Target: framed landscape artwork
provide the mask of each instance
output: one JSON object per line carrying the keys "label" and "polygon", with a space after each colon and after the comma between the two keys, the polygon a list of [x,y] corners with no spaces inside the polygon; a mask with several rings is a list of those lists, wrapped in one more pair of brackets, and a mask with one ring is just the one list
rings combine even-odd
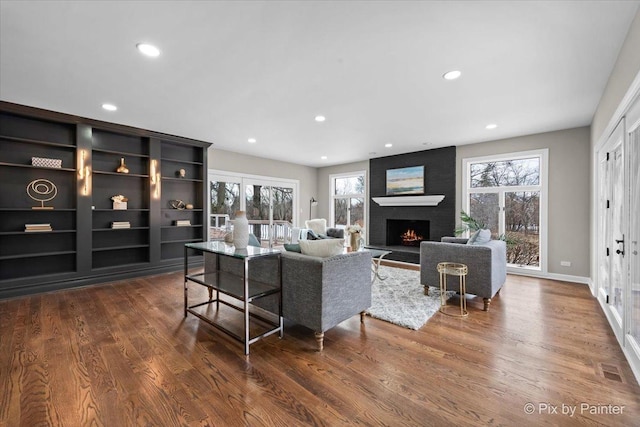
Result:
{"label": "framed landscape artwork", "polygon": [[388,169],[386,172],[386,195],[415,195],[424,194],[424,166],[412,166],[414,167],[409,167],[394,169]]}

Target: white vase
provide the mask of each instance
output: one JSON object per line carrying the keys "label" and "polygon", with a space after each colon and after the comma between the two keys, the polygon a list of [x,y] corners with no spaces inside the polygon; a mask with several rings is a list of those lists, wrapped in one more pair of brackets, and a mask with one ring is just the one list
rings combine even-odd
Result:
{"label": "white vase", "polygon": [[237,211],[235,215],[235,219],[233,221],[234,228],[233,229],[233,242],[236,249],[245,249],[248,244],[249,236],[248,221],[246,217],[246,213],[243,211]]}

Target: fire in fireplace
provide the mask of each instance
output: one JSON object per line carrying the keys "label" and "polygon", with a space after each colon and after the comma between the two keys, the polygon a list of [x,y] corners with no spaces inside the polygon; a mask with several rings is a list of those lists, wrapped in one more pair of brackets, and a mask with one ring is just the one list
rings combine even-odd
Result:
{"label": "fire in fireplace", "polygon": [[387,219],[387,225],[386,244],[389,246],[398,246],[419,247],[421,241],[428,240],[429,238],[430,221],[425,220]]}
{"label": "fire in fireplace", "polygon": [[412,229],[408,229],[407,231],[401,234],[401,239],[402,245],[407,246],[418,246],[421,241],[423,240],[423,236],[422,236],[418,234]]}

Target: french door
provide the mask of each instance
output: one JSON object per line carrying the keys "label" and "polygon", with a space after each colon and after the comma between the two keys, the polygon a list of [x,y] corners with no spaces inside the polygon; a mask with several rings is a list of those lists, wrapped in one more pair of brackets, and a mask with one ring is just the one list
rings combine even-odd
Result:
{"label": "french door", "polygon": [[252,176],[221,172],[211,170],[209,174],[209,183],[210,209],[209,222],[210,238],[219,239],[232,229],[232,222],[237,211],[246,211],[246,215],[249,222],[250,230],[260,241],[263,245],[271,247],[275,244],[282,244],[290,238],[291,229],[297,222],[296,213],[298,204],[298,182],[293,180],[281,180],[272,178]]}
{"label": "french door", "polygon": [[639,216],[640,208],[640,100],[637,100],[618,124],[614,131],[597,152],[598,165],[597,174],[597,243],[596,256],[598,264],[596,279],[597,283],[596,288],[597,296],[612,327],[638,377],[640,370],[640,222]]}
{"label": "french door", "polygon": [[625,196],[624,173],[625,169],[624,156],[624,121],[621,121],[618,125],[601,151],[599,161],[601,178],[600,213],[601,239],[600,258],[599,297],[608,308],[612,319],[612,326],[619,339],[623,333],[625,277],[624,252],[624,226],[626,201]]}

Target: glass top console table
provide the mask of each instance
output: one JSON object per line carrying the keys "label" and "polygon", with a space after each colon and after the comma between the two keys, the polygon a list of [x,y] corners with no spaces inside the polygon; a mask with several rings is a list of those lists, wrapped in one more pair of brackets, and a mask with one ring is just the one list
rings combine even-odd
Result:
{"label": "glass top console table", "polygon": [[[210,241],[185,244],[184,261],[184,316],[190,313],[234,338],[243,343],[245,354],[249,355],[249,346],[260,339],[275,333],[282,337],[283,330],[280,251],[272,249],[254,247],[250,246],[245,249],[239,250],[233,246],[220,241]],[[197,307],[208,306],[215,302],[217,314],[221,303],[243,313],[243,335],[237,334],[196,309]],[[250,312],[249,305],[257,300],[269,296],[275,296],[278,301],[278,320],[274,321],[254,312]],[[195,274],[188,274],[188,257],[191,249],[205,254],[205,267],[204,272]],[[277,270],[275,275],[276,279],[262,280],[254,274],[250,275],[250,268],[257,261],[268,260],[274,261],[266,266],[271,270]],[[189,305],[188,286],[190,282],[208,287],[209,300]],[[254,337],[250,336],[250,321],[254,319],[258,319],[263,325],[267,325],[267,329]],[[220,293],[229,296],[240,304],[237,305],[220,298]],[[223,266],[232,266],[238,262],[237,268],[226,268]]]}

